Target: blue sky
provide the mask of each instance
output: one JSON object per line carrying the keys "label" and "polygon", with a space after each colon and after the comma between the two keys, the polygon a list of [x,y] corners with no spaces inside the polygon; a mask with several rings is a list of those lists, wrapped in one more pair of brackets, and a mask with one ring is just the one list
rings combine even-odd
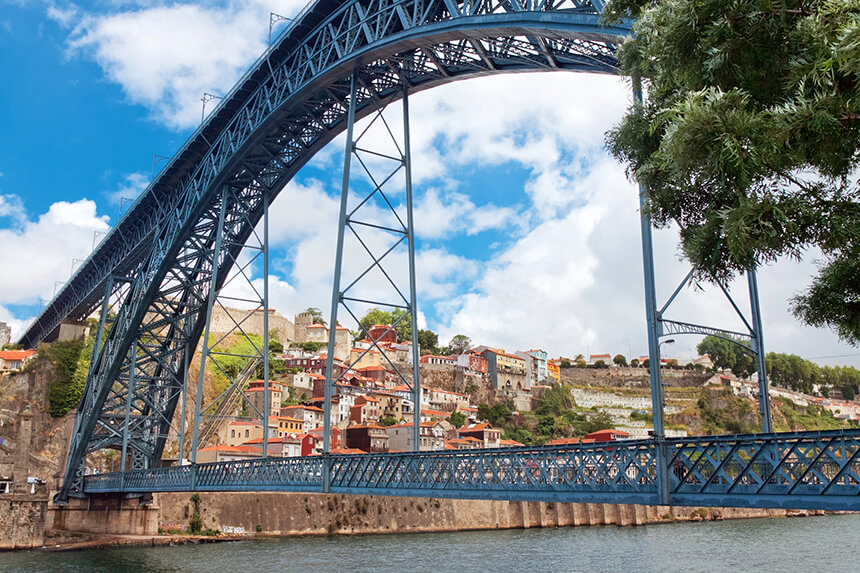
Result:
{"label": "blue sky", "polygon": [[[411,99],[419,290],[422,323],[440,333],[442,341],[462,332],[477,342],[511,349],[543,347],[553,355],[610,352],[637,356],[646,352],[636,189],[602,147],[603,136],[629,104],[629,89],[620,78],[559,73],[492,77],[453,84],[418,94]],[[92,249],[94,237],[116,222],[124,197],[133,198],[149,183],[154,154],[171,156],[200,122],[202,93],[225,93],[265,47],[269,11],[291,16],[301,8],[301,2],[254,0],[246,2],[174,2],[109,0],[77,3],[0,0],[0,208],[0,317],[18,330],[38,311],[40,298],[46,299]],[[341,137],[320,153],[287,187],[272,207],[272,305],[288,316],[310,305],[328,310],[343,144]],[[840,356],[818,362],[859,364],[857,350],[840,343],[831,332],[801,327],[787,312],[786,298],[806,285],[816,255],[812,252],[802,263],[782,262],[760,272],[767,348],[811,357]],[[677,318],[737,329],[728,306],[712,293],[685,292],[676,303]],[[665,298],[687,270],[677,257],[676,234],[670,230],[656,233],[655,246],[661,296]],[[697,339],[685,338],[668,353],[682,358],[692,354]]]}

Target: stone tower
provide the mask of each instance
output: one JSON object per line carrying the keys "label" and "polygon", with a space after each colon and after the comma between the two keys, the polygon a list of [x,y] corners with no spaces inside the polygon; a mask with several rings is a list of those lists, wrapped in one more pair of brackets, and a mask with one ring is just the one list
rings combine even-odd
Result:
{"label": "stone tower", "polygon": [[11,339],[11,328],[4,322],[0,322],[0,348],[4,345],[9,343]]}
{"label": "stone tower", "polygon": [[307,329],[313,322],[313,316],[309,313],[303,312],[296,315],[294,320],[295,328],[295,342],[305,342],[308,340],[307,335]]}
{"label": "stone tower", "polygon": [[335,346],[334,357],[342,361],[348,361],[350,356],[350,351],[352,347],[352,335],[349,329],[339,325],[336,327],[335,342]]}

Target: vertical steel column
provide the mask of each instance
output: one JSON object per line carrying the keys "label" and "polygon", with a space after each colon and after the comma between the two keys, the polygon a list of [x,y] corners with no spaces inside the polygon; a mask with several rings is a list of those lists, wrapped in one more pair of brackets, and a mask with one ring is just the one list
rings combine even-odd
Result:
{"label": "vertical steel column", "polygon": [[94,341],[90,364],[95,364],[97,357],[101,351],[102,341],[104,333],[105,325],[109,311],[110,305],[110,298],[114,287],[115,279],[113,275],[110,275],[107,280],[105,290],[104,300],[102,306],[99,323]]}
{"label": "vertical steel column", "polygon": [[415,267],[415,237],[413,219],[410,136],[409,121],[408,92],[408,85],[404,79],[402,104],[403,110],[404,144],[404,152],[403,161],[405,172],[405,180],[407,219],[407,229],[410,293],[410,309],[412,338],[413,380],[412,386],[414,404],[413,423],[413,451],[420,452],[420,433],[421,391],[419,359],[417,316],[417,297]]}
{"label": "vertical steel column", "polygon": [[[669,490],[668,459],[665,443],[664,410],[664,395],[661,377],[661,369],[659,341],[660,331],[659,319],[657,310],[651,220],[648,210],[648,199],[647,190],[640,184],[640,213],[645,291],[645,300],[649,349],[649,369],[651,386],[653,419],[657,458],[658,504],[669,505]],[[633,78],[633,93],[634,105],[643,106],[643,101],[640,78]]]}
{"label": "vertical steel column", "polygon": [[759,389],[759,406],[763,433],[772,433],[772,424],[765,354],[763,339],[763,329],[762,325],[756,273],[754,269],[750,269],[747,273],[753,331],[753,349],[756,354],[756,360]]}
{"label": "vertical steel column", "polygon": [[263,200],[264,211],[263,220],[263,265],[264,269],[263,300],[263,356],[264,390],[264,410],[261,422],[263,427],[263,445],[262,458],[267,458],[268,448],[268,436],[270,409],[269,376],[269,331],[268,326],[269,298],[268,235],[269,196],[268,189],[264,191]]}
{"label": "vertical steel column", "polygon": [[121,486],[121,490],[123,489],[128,448],[131,405],[134,393],[136,361],[137,355],[137,340],[132,345],[130,352],[131,354],[130,359],[129,374],[127,390],[127,395],[121,454],[120,476]]}
{"label": "vertical steel column", "polygon": [[206,324],[202,342],[201,361],[195,403],[192,440],[191,463],[196,465],[196,457],[198,446],[198,432],[200,421],[200,413],[206,361],[209,352],[208,350],[211,318],[212,310],[216,294],[218,267],[218,259],[222,248],[224,229],[224,224],[228,191],[225,186],[222,192],[216,239],[212,256],[212,263],[209,292],[208,292]]}
{"label": "vertical steel column", "polygon": [[[330,453],[331,409],[333,370],[333,364],[336,337],[338,308],[340,301],[340,283],[343,259],[344,238],[347,219],[347,207],[351,158],[354,146],[353,137],[356,101],[356,79],[354,71],[350,80],[350,89],[345,150],[341,201],[339,217],[336,253],[332,292],[328,345],[324,386],[324,420],[323,452],[325,456]],[[330,484],[330,463],[326,456],[324,459],[323,491],[328,492]]]}
{"label": "vertical steel column", "polygon": [[179,444],[179,452],[177,462],[177,466],[181,466],[184,453],[184,440],[185,422],[187,402],[187,392],[188,374],[190,357],[189,354],[191,349],[189,344],[186,344],[183,359],[183,384],[181,406]]}

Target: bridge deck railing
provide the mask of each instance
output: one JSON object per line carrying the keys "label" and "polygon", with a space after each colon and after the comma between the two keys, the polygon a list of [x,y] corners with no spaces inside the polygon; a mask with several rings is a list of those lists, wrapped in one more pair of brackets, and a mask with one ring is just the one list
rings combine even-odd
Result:
{"label": "bridge deck railing", "polygon": [[[336,455],[246,460],[148,469],[86,476],[85,493],[181,491],[322,491],[327,478],[330,492],[406,496],[658,504],[658,444],[653,439],[578,445],[355,455]],[[672,505],[769,507],[860,510],[860,430],[666,439],[666,470]]]}

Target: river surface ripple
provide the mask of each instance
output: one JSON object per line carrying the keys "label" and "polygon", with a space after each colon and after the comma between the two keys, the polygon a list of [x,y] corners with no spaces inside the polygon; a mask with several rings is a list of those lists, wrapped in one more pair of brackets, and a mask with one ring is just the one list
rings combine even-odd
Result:
{"label": "river surface ripple", "polygon": [[659,524],[635,527],[615,526],[443,533],[284,538],[169,547],[104,549],[69,552],[32,551],[0,554],[0,571],[79,572],[217,572],[242,573],[280,571],[384,572],[388,571],[457,572],[479,571],[533,573],[540,571],[627,572],[677,571],[690,572],[746,571],[765,572],[794,571],[816,573],[860,571],[860,514],[798,518],[733,520],[718,522]]}

